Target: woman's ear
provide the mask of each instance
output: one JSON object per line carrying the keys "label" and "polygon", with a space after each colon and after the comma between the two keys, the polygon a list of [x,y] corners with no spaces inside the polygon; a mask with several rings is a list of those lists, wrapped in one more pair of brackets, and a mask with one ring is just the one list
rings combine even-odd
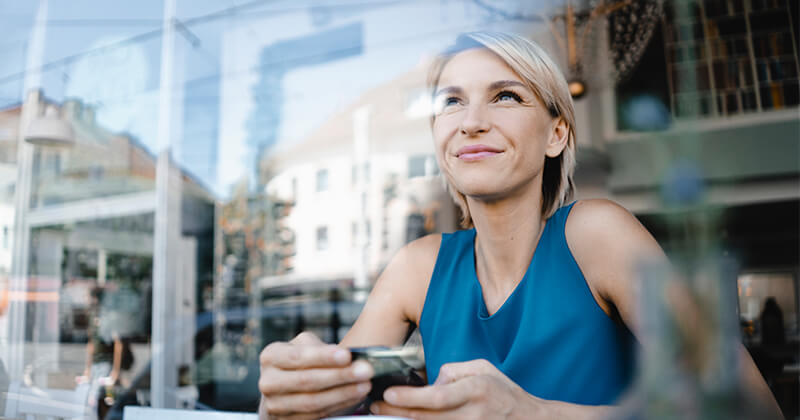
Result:
{"label": "woman's ear", "polygon": [[553,158],[558,157],[567,145],[570,131],[568,126],[563,118],[558,118],[553,126],[548,139],[546,150],[546,156]]}

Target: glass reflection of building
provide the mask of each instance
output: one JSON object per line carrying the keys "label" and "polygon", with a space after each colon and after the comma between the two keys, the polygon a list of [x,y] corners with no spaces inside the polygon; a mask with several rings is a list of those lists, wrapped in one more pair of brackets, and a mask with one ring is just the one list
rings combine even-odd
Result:
{"label": "glass reflection of building", "polygon": [[[135,137],[110,131],[95,122],[93,108],[70,99],[61,105],[45,98],[38,89],[29,93],[21,105],[3,110],[2,133],[18,133],[17,128],[28,126],[22,115],[41,116],[47,112],[68,123],[74,134],[71,144],[59,147],[38,145],[34,147],[29,169],[31,184],[24,228],[30,242],[26,249],[13,248],[14,253],[27,253],[27,272],[23,292],[11,285],[8,265],[0,266],[3,283],[3,313],[10,301],[24,301],[23,313],[7,313],[9,322],[26,326],[19,337],[4,329],[4,341],[25,340],[23,359],[10,361],[24,366],[25,384],[44,389],[70,389],[86,364],[86,343],[93,327],[105,339],[117,336],[131,343],[135,357],[131,377],[146,375],[150,369],[155,218],[156,204],[156,158]],[[189,334],[175,344],[178,354],[176,361],[181,367],[194,365],[195,313],[203,309],[195,294],[195,288],[211,281],[214,201],[207,189],[187,172],[172,169],[172,177],[182,184],[181,206],[183,215],[178,257],[183,265],[176,282],[176,299],[181,303],[175,328]],[[3,170],[14,173],[2,190],[9,200],[3,202],[3,257],[11,251],[14,216],[13,201],[18,163],[14,154],[19,136],[10,136],[12,141],[0,141],[5,159]],[[92,295],[96,289],[102,290],[100,302],[92,303]]]}
{"label": "glass reflection of building", "polygon": [[[310,290],[343,287],[350,298],[358,301],[359,292],[365,292],[395,252],[407,242],[433,232],[457,229],[457,212],[439,177],[429,133],[430,121],[426,113],[414,113],[414,101],[424,94],[424,68],[417,68],[398,78],[364,93],[361,98],[322,124],[303,140],[279,148],[269,155],[267,163],[273,174],[266,185],[267,200],[276,205],[275,249],[271,274],[259,278],[258,285],[264,295],[273,296],[280,291],[306,287]],[[323,336],[330,337],[331,333],[321,330]]]}
{"label": "glass reflection of building", "polygon": [[[24,106],[41,114],[49,103],[75,128],[76,143],[71,149],[38,148],[32,158],[32,186],[26,219],[30,225],[25,339],[33,340],[19,370],[32,366],[33,385],[70,388],[65,373],[82,369],[89,288],[97,284],[121,284],[130,297],[118,312],[131,311],[137,301],[143,309],[124,326],[134,338],[137,369],[146,367],[154,345],[177,346],[173,369],[186,364],[191,375],[166,386],[190,383],[198,388],[197,402],[216,409],[250,410],[257,399],[258,351],[272,340],[284,340],[307,328],[328,341],[340,339],[356,316],[372,282],[399,246],[428,232],[457,229],[457,212],[442,188],[430,138],[423,57],[450,44],[458,32],[473,29],[513,30],[537,40],[566,69],[564,53],[543,21],[530,18],[528,3],[512,2],[442,2],[290,6],[281,2],[224,7],[181,2],[173,39],[155,30],[140,46],[157,68],[162,47],[173,46],[175,84],[165,87],[156,77],[132,79],[141,94],[125,90],[103,99],[94,91],[115,91],[113,83],[139,64],[84,60],[83,75],[54,103],[32,94],[19,105],[0,110],[0,316],[8,293],[14,249],[14,195]],[[684,169],[687,156],[700,166],[708,202],[724,213],[718,233],[728,251],[741,259],[745,273],[739,278],[741,315],[749,322],[758,316],[766,294],[782,293],[787,330],[797,335],[798,230],[797,91],[797,5],[790,1],[713,1],[695,2],[697,14],[677,22],[666,11],[633,74],[615,86],[605,78],[614,34],[604,21],[592,29],[584,70],[592,69],[586,95],[575,101],[578,124],[578,198],[608,197],[631,209],[665,246],[670,244],[670,233],[660,224],[663,174]],[[169,255],[156,237],[160,145],[155,138],[159,94],[166,91],[179,97],[170,106],[177,107],[172,176],[180,181]],[[180,339],[157,342],[170,335],[153,336],[154,260],[160,256],[176,263],[176,289],[169,300]],[[129,118],[138,138],[97,123],[99,100]],[[45,74],[44,93],[58,92],[62,69]],[[51,12],[56,19],[64,8],[51,1]],[[151,11],[160,26],[164,11]],[[697,76],[695,87],[681,81]],[[144,100],[126,104],[127,95]],[[91,87],[95,76],[102,90]],[[141,54],[124,47],[130,57]]]}

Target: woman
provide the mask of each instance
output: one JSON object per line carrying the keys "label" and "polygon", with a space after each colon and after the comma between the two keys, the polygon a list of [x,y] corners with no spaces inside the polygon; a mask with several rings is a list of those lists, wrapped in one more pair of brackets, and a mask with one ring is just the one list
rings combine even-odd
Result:
{"label": "woman", "polygon": [[[656,242],[630,213],[606,200],[588,200],[567,205],[573,189],[572,176],[575,160],[574,110],[567,84],[557,67],[538,46],[523,38],[507,34],[473,33],[461,37],[434,65],[428,80],[437,106],[431,122],[438,164],[463,215],[462,226],[472,229],[420,238],[399,251],[377,281],[360,316],[339,346],[324,344],[311,334],[303,333],[290,342],[269,344],[261,354],[261,418],[315,418],[334,413],[361,401],[370,389],[371,367],[360,360],[352,364],[346,347],[402,344],[410,328],[420,326],[430,386],[418,388],[394,387],[384,392],[384,400],[369,407],[373,413],[412,417],[451,418],[583,418],[604,413],[631,381],[631,348],[638,328],[628,291],[632,289],[635,261],[666,258]],[[772,398],[747,358],[749,379],[765,399]]]}

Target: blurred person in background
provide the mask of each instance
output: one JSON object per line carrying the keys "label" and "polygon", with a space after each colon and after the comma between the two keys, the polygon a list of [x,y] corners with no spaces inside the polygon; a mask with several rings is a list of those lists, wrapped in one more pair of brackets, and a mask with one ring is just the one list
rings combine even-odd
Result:
{"label": "blurred person in background", "polygon": [[128,339],[121,337],[118,331],[111,331],[109,335],[104,333],[101,328],[101,305],[105,290],[101,287],[94,287],[91,293],[91,316],[86,353],[87,353],[86,367],[81,379],[90,381],[88,403],[90,410],[90,419],[103,419],[109,408],[113,403],[113,393],[108,393],[119,383],[121,372],[130,369],[133,363],[133,356]]}
{"label": "blurred person in background", "polygon": [[782,373],[784,364],[792,360],[782,351],[786,343],[786,335],[785,331],[783,313],[775,298],[771,296],[765,300],[764,307],[760,316],[761,338],[760,346],[753,348],[752,351],[753,358],[769,385],[773,387],[775,379]]}
{"label": "blurred person in background", "polygon": [[[520,36],[494,33],[473,33],[464,35],[434,62],[428,79],[436,107],[431,120],[437,160],[451,194],[463,213],[462,230],[449,234],[432,234],[413,241],[399,251],[378,279],[357,321],[338,345],[327,345],[311,333],[302,333],[289,342],[274,342],[261,351],[260,418],[317,418],[345,411],[362,401],[371,389],[372,366],[363,361],[352,362],[348,347],[401,345],[416,326],[422,335],[429,387],[389,387],[382,401],[369,406],[373,413],[418,418],[583,418],[607,415],[631,383],[638,325],[631,295],[635,285],[635,265],[643,260],[667,261],[659,245],[628,211],[608,200],[584,200],[571,203],[575,157],[575,120],[572,100],[563,74],[541,48]],[[740,349],[744,384],[779,417],[777,405],[747,353]]]}
{"label": "blurred person in background", "polygon": [[765,304],[760,317],[761,323],[762,337],[761,341],[763,346],[779,346],[785,344],[786,340],[783,313],[775,298],[771,296],[766,299]]}

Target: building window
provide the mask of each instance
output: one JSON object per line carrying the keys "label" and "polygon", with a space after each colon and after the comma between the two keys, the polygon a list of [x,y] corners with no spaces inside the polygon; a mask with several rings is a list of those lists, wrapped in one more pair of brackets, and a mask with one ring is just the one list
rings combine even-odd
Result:
{"label": "building window", "polygon": [[359,245],[358,242],[359,232],[362,226],[364,226],[364,234],[365,244],[369,245],[371,236],[371,225],[370,221],[366,221],[365,225],[359,222],[352,222],[352,247],[355,247]]}
{"label": "building window", "polygon": [[628,130],[639,131],[666,129],[673,120],[724,117],[799,106],[800,83],[794,28],[798,22],[793,22],[790,2],[782,1],[753,2],[746,8],[743,2],[707,1],[690,2],[686,16],[679,16],[675,7],[667,4],[661,30],[656,30],[636,69],[629,78],[617,86],[618,128],[622,131]]}
{"label": "building window", "polygon": [[50,164],[51,165],[51,169],[53,174],[60,174],[62,165],[61,164],[61,156],[58,154],[56,154],[51,157],[52,161]]}
{"label": "building window", "polygon": [[[364,184],[368,184],[370,180],[370,173],[371,167],[369,162],[365,162],[363,165],[363,170]],[[358,171],[358,165],[353,165],[351,171],[351,179],[352,185],[356,185],[358,181],[360,175]]]}
{"label": "building window", "polygon": [[408,177],[411,178],[422,177],[426,175],[426,164],[427,156],[423,155],[419,155],[410,157],[408,163]]}
{"label": "building window", "polygon": [[435,156],[431,155],[429,155],[426,160],[426,174],[430,176],[434,176],[439,175],[439,171],[438,164],[437,164]]}
{"label": "building window", "polygon": [[439,175],[439,169],[434,156],[432,155],[417,155],[409,158],[408,165],[408,177],[411,178]]}
{"label": "building window", "polygon": [[328,190],[328,169],[322,169],[317,171],[316,178],[316,192],[322,192]]}
{"label": "building window", "polygon": [[316,231],[316,246],[318,251],[325,251],[328,247],[328,228],[323,226],[324,227],[318,227]]}

